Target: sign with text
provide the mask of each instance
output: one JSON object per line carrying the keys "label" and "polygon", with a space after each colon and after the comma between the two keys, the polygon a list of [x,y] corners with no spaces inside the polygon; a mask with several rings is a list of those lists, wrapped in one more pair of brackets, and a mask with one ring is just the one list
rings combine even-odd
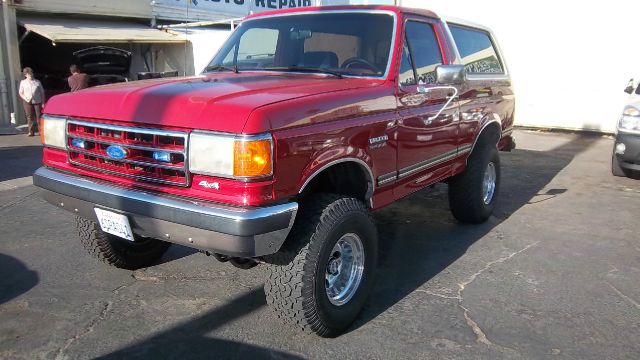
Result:
{"label": "sign with text", "polygon": [[[213,20],[223,18],[236,18],[243,17],[251,13],[273,10],[309,6],[320,6],[324,2],[321,0],[153,0],[152,5],[154,14],[159,18],[187,20],[190,21]],[[350,0],[344,0],[343,3],[348,4]]]}

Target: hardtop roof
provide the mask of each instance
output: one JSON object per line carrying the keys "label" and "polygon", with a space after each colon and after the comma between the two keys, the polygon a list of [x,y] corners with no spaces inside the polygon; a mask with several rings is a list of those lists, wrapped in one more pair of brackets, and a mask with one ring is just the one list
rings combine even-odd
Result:
{"label": "hardtop roof", "polygon": [[249,15],[243,19],[246,20],[256,18],[289,14],[293,14],[303,12],[321,12],[347,10],[368,10],[389,11],[399,15],[402,14],[412,14],[434,18],[440,18],[436,13],[430,10],[404,7],[385,5],[343,5],[341,6],[324,6],[302,7],[281,9],[262,12]]}

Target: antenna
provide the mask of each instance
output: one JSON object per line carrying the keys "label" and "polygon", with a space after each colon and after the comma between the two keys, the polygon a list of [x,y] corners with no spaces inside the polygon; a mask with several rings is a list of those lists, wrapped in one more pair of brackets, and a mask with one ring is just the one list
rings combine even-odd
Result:
{"label": "antenna", "polygon": [[[188,49],[188,25],[187,25],[189,21],[189,11],[190,5],[192,0],[186,0],[187,2],[186,11],[186,15],[184,31],[185,40],[184,45],[184,61],[183,76],[186,76],[187,67]],[[197,6],[197,1],[196,4]]]}

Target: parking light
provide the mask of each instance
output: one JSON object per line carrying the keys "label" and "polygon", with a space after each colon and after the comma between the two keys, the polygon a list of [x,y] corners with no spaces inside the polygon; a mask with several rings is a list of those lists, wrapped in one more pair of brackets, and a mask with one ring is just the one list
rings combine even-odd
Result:
{"label": "parking light", "polygon": [[171,153],[164,151],[156,151],[154,152],[153,153],[153,159],[159,162],[169,163],[172,162],[171,159]]}

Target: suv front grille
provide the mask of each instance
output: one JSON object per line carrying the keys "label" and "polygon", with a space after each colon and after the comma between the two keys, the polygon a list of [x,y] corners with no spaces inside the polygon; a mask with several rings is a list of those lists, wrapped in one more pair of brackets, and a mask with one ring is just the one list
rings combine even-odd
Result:
{"label": "suv front grille", "polygon": [[[98,123],[70,120],[67,124],[67,147],[70,163],[97,171],[147,181],[182,186],[189,186],[187,152],[188,134],[183,132],[119,126]],[[107,148],[112,146],[120,149],[113,149],[125,155],[121,157],[114,157],[107,152]],[[165,161],[154,160],[154,153],[159,156],[165,155]]]}

